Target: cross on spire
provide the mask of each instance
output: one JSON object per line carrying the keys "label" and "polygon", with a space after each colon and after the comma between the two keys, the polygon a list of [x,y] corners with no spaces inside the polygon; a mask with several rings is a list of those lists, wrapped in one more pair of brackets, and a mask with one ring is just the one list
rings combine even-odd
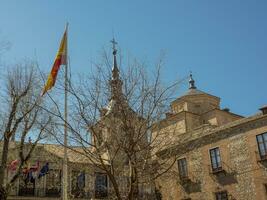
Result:
{"label": "cross on spire", "polygon": [[116,55],[117,49],[116,50],[116,45],[119,44],[115,41],[114,36],[113,39],[109,42],[111,42],[113,46],[112,47],[113,51],[113,55]]}
{"label": "cross on spire", "polygon": [[116,55],[117,53],[116,44],[119,44],[115,41],[114,36],[113,38],[110,42],[112,43],[113,55],[113,66],[112,71],[113,77],[111,78],[116,79],[120,78],[119,77],[119,72],[117,64]]}
{"label": "cross on spire", "polygon": [[112,74],[112,78],[110,82],[111,86],[111,90],[112,96],[111,98],[115,99],[122,98],[123,94],[122,93],[122,81],[120,79],[119,74],[119,70],[117,64],[116,55],[117,51],[116,46],[118,44],[113,37],[113,38],[110,42],[112,43],[113,55],[113,61]]}

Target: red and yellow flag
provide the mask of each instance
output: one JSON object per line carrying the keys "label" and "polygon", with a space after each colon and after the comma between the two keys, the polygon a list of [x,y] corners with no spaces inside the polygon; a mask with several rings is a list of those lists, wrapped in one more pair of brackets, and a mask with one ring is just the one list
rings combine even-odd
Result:
{"label": "red and yellow flag", "polygon": [[67,29],[66,29],[62,38],[61,41],[58,52],[57,53],[53,66],[49,75],[48,76],[46,83],[43,90],[42,95],[43,95],[54,86],[56,81],[57,75],[61,65],[66,65],[67,63]]}

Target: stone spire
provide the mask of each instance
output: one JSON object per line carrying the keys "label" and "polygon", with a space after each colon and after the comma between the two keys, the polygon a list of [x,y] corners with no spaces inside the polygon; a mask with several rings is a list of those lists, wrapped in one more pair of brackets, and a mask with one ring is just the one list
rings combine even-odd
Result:
{"label": "stone spire", "polygon": [[192,72],[190,72],[189,85],[189,89],[196,89],[195,82],[192,76]]}
{"label": "stone spire", "polygon": [[112,73],[112,77],[110,81],[111,91],[111,99],[116,100],[121,99],[123,95],[122,92],[122,81],[120,80],[119,73],[119,69],[118,69],[116,56],[117,52],[116,45],[117,43],[114,38],[111,40],[113,52],[113,62]]}

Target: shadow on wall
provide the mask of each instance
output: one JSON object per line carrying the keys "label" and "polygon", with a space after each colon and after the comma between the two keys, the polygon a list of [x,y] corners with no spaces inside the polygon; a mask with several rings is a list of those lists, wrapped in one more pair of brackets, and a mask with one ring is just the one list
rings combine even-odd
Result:
{"label": "shadow on wall", "polygon": [[180,180],[179,184],[183,187],[184,191],[189,194],[199,192],[201,192],[201,182],[199,181],[192,181],[191,179],[188,179],[184,180]]}

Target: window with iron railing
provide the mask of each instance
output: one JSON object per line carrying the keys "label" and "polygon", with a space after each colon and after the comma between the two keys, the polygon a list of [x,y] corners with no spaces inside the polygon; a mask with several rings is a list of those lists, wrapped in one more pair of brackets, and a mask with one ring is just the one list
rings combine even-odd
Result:
{"label": "window with iron railing", "polygon": [[183,159],[179,159],[178,162],[177,160],[178,166],[179,175],[181,179],[185,179],[189,177],[188,176],[187,163],[186,158],[181,158]]}
{"label": "window with iron railing", "polygon": [[59,197],[61,193],[61,178],[62,174],[61,170],[57,169],[50,169],[48,174],[46,176],[46,196],[51,197]]}
{"label": "window with iron railing", "polygon": [[81,171],[79,171],[73,170],[71,174],[72,174],[71,183],[71,194],[76,198],[81,198],[85,197],[85,189],[84,191],[85,185],[85,172]]}
{"label": "window with iron railing", "polygon": [[215,147],[217,148],[210,149],[210,155],[211,163],[211,167],[213,172],[221,171],[222,169],[222,165],[221,158],[220,154],[219,147]]}
{"label": "window with iron railing", "polygon": [[259,153],[261,160],[266,159],[267,159],[267,133],[264,133],[256,136],[257,140],[258,147],[259,151]]}
{"label": "window with iron railing", "polygon": [[107,175],[104,173],[95,173],[95,197],[98,198],[103,198],[108,196],[108,184]]}
{"label": "window with iron railing", "polygon": [[221,192],[216,192],[215,194],[216,200],[228,200],[228,195],[227,191],[219,191]]}

